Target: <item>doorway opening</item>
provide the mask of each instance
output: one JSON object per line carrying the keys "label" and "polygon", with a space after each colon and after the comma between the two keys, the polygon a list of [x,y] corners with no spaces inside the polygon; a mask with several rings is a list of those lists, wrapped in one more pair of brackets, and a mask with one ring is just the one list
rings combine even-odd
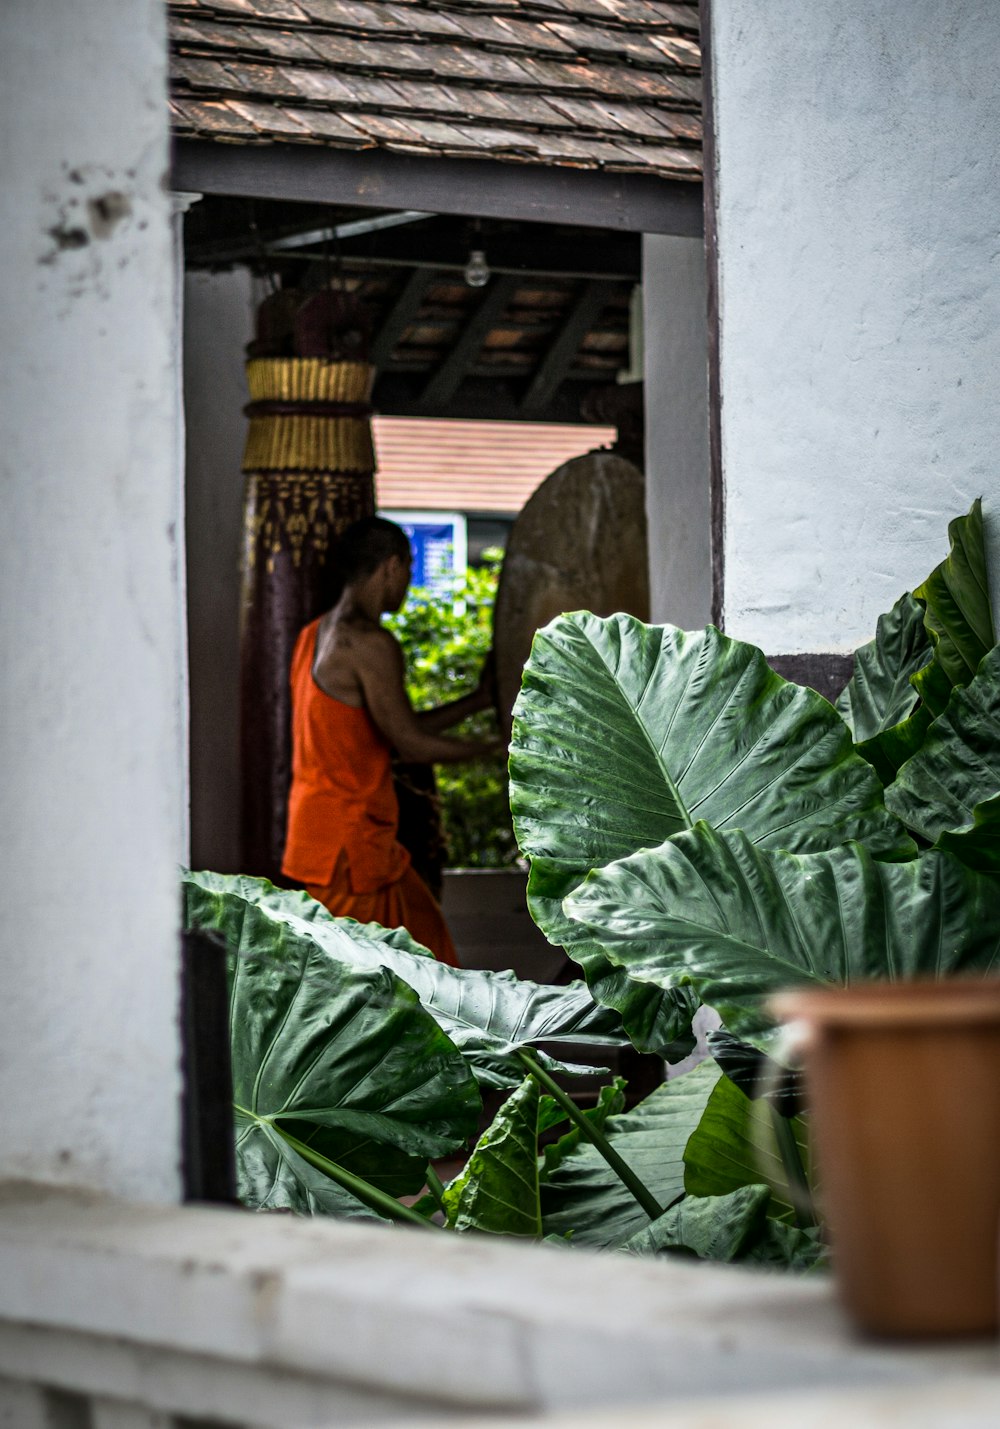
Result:
{"label": "doorway opening", "polygon": [[641,276],[641,234],[575,225],[208,195],[191,207],[185,222],[188,469],[188,562],[191,672],[192,858],[196,865],[248,871],[240,825],[239,708],[240,559],[244,540],[240,467],[244,438],[243,352],[261,342],[254,316],[267,296],[343,292],[356,302],[366,324],[365,347],[376,374],[372,396],[377,505],[397,513],[447,512],[459,519],[473,570],[485,554],[505,549],[517,513],[544,478],[570,458],[617,442],[626,424],[641,462],[641,340],[636,297]]}

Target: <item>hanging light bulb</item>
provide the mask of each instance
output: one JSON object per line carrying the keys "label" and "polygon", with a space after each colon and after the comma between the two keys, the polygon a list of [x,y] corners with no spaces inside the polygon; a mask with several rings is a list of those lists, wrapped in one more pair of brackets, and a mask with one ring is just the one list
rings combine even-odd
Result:
{"label": "hanging light bulb", "polygon": [[470,287],[477,288],[485,286],[490,279],[490,270],[483,250],[473,249],[470,253],[468,261],[464,269],[464,279]]}

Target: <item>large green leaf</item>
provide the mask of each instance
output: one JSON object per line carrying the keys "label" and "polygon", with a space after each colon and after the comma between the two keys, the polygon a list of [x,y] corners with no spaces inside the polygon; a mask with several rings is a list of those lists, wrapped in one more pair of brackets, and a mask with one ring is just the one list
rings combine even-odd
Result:
{"label": "large green leaf", "polygon": [[768,1187],[748,1185],[725,1195],[706,1197],[687,1196],[646,1229],[633,1236],[621,1249],[636,1255],[652,1255],[683,1251],[707,1259],[726,1262],[735,1261],[785,1269],[811,1270],[822,1264],[826,1253],[818,1228],[799,1229],[767,1217]]}
{"label": "large green leaf", "polygon": [[[337,958],[306,932],[241,899],[239,908],[190,877],[185,879],[186,926],[223,930],[228,950],[233,1095],[240,1122],[239,1162],[241,1196],[250,1205],[267,1204],[276,1161],[281,1163],[284,1193],[293,1198],[305,1184],[278,1130],[283,1127],[321,1154],[350,1170],[364,1169],[377,1155],[368,1144],[373,1141],[387,1148],[377,1180],[394,1195],[409,1191],[428,1157],[446,1155],[462,1147],[474,1131],[481,1105],[477,1087],[460,1053],[418,1001],[416,994],[386,967],[363,966]],[[314,1209],[304,1192],[298,1209]]]}
{"label": "large green leaf", "polygon": [[[599,1090],[597,1105],[584,1111],[583,1116],[599,1131],[603,1132],[609,1118],[622,1112],[625,1107],[625,1091],[627,1084],[623,1078],[617,1076],[612,1082]],[[579,1126],[574,1125],[556,1141],[543,1148],[540,1175],[543,1181],[547,1181],[565,1160],[580,1144],[583,1134]],[[546,1096],[542,1098],[542,1104],[550,1104],[562,1113],[547,1124],[552,1125],[566,1119],[566,1113],[561,1111],[554,1098]],[[545,1128],[541,1114],[539,1120],[539,1132]]]}
{"label": "large green leaf", "polygon": [[235,1151],[238,1188],[241,1200],[251,1208],[263,1210],[290,1210],[302,1213],[329,1215],[347,1219],[362,1219],[386,1222],[337,1183],[311,1165],[293,1150],[270,1123],[238,1112],[235,1118]]}
{"label": "large green leaf", "polygon": [[706,1040],[709,1051],[727,1078],[750,1100],[764,1100],[787,1120],[797,1116],[805,1107],[805,1078],[801,1069],[788,1067],[769,1056],[753,1043],[744,1042],[722,1027],[708,1031]]}
{"label": "large green leaf", "polygon": [[386,967],[413,989],[428,1012],[466,1058],[481,1086],[504,1090],[519,1084],[525,1071],[516,1054],[521,1047],[531,1047],[545,1067],[581,1075],[596,1075],[607,1069],[557,1060],[552,1051],[560,1046],[621,1044],[626,1038],[616,1012],[596,1003],[584,984],[545,986],[517,978],[513,973],[451,968],[433,958],[402,929],[389,929],[334,917],[308,894],[277,889],[265,880],[200,872],[185,875],[185,887],[200,891],[200,915],[206,925],[224,932],[241,928],[246,907],[260,908],[271,919],[306,935],[335,957],[359,967]]}
{"label": "large green leaf", "polygon": [[511,800],[519,846],[530,859],[529,908],[547,937],[581,963],[594,996],[620,1011],[634,1043],[657,1051],[688,1028],[694,1004],[681,987],[656,994],[632,985],[611,967],[592,938],[562,915],[562,900],[594,869],[661,842],[703,817],[722,827],[743,827],[761,846],[802,850],[830,847],[849,838],[861,838],[885,857],[908,856],[914,848],[883,804],[881,786],[871,767],[854,752],[847,726],[817,693],[779,678],[756,648],[727,638],[711,627],[697,634],[643,624],[628,615],[599,618],[580,612],[559,618],[536,634],[515,710],[511,760]]}
{"label": "large green leaf", "polygon": [[1000,790],[1000,645],[986,654],[969,685],[953,690],[945,711],[932,722],[920,750],[903,765],[894,784],[886,792],[886,801],[909,826],[930,841],[946,831],[973,825],[975,807],[993,798]]}
{"label": "large green leaf", "polygon": [[928,711],[917,711],[920,699],[912,678],[932,661],[933,648],[924,623],[924,606],[907,592],[878,622],[875,639],[854,653],[854,675],[835,705],[852,730],[858,751],[875,769],[883,783],[892,782],[901,763],[919,746],[931,717]]}
{"label": "large green leaf", "polygon": [[934,846],[950,852],[971,868],[994,874],[1000,873],[1000,794],[974,806],[972,823],[957,829],[943,832]]}
{"label": "large green leaf", "polygon": [[724,1262],[734,1261],[764,1229],[770,1192],[768,1186],[749,1184],[723,1196],[687,1197],[629,1240],[621,1249],[640,1255],[656,1254],[666,1251],[687,1250],[701,1258]]}
{"label": "large green leaf", "polygon": [[[609,1141],[664,1208],[684,1191],[683,1151],[705,1108],[708,1097],[721,1074],[714,1062],[708,1061],[663,1085],[630,1111],[609,1117],[604,1128]],[[649,1223],[648,1217],[594,1146],[581,1140],[541,1186],[544,1232],[558,1236],[571,1235],[573,1244],[596,1247],[618,1246]]]}
{"label": "large green leaf", "polygon": [[287,1130],[303,1145],[379,1190],[393,1196],[416,1195],[425,1186],[427,1171],[425,1159],[410,1154],[373,1137],[345,1130],[339,1127],[311,1126],[290,1122]]}
{"label": "large green leaf", "polygon": [[540,1238],[542,1230],[539,1196],[539,1162],[537,1148],[539,1096],[538,1083],[530,1075],[505,1101],[491,1125],[482,1136],[463,1172],[444,1192],[444,1202],[449,1226],[458,1231],[475,1231]]}
{"label": "large green leaf", "polygon": [[655,849],[644,851],[593,874],[566,902],[566,909],[631,977],[663,987],[692,986],[703,1001],[716,1008],[731,1031],[753,1032],[770,1025],[762,1001],[775,991],[794,984],[841,984],[867,978],[899,979],[994,967],[1000,957],[1000,904],[994,880],[967,868],[951,855],[934,849],[908,864],[882,863],[860,844],[850,843],[824,853],[797,855],[757,848],[743,831],[721,833],[703,823]]}
{"label": "large green leaf", "polygon": [[[926,606],[925,623],[934,647],[934,663],[943,671],[951,685],[962,686],[971,680],[983,657],[996,642],[987,578],[981,501],[977,499],[966,516],[954,519],[947,528],[952,545],[948,556],[913,593]],[[918,692],[936,714],[941,711],[939,689],[929,671],[916,676]]]}
{"label": "large green leaf", "polygon": [[[796,1215],[771,1120],[772,1108],[765,1102],[753,1102],[726,1076],[714,1087],[702,1118],[689,1140],[685,1152],[685,1187],[689,1194],[699,1196],[720,1196],[745,1186],[766,1182],[771,1190],[769,1215],[792,1222]],[[799,1117],[789,1123],[803,1167],[809,1164],[805,1129]]]}
{"label": "large green leaf", "polygon": [[889,612],[878,619],[875,639],[854,652],[854,675],[836,703],[836,707],[851,728],[857,745],[865,744],[908,717],[917,705],[919,697],[910,678],[932,658],[933,649],[925,628],[923,606],[908,592],[900,598]]}

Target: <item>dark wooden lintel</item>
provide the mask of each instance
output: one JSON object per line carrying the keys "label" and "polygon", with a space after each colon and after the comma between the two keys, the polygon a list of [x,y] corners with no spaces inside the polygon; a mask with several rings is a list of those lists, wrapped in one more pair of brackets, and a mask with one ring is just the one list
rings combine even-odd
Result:
{"label": "dark wooden lintel", "polygon": [[174,190],[383,209],[410,209],[445,213],[698,237],[702,231],[702,184],[647,175],[457,158],[424,158],[378,150],[358,152],[315,146],[234,144],[185,139],[176,144],[171,182]]}
{"label": "dark wooden lintel", "polygon": [[429,381],[422,395],[423,401],[432,406],[445,403],[454,395],[468,369],[479,355],[486,337],[502,316],[517,289],[519,279],[510,275],[503,275],[494,278],[487,289],[483,300],[470,317],[452,349]]}
{"label": "dark wooden lintel", "polygon": [[539,364],[522,404],[525,411],[544,407],[567,375],[580,350],[581,344],[615,289],[612,284],[599,280],[592,280],[586,283]]}
{"label": "dark wooden lintel", "polygon": [[[532,278],[582,280],[593,277],[633,283],[641,280],[641,240],[638,234],[592,229],[580,230],[536,224],[515,226],[507,221],[495,220],[496,230],[483,234],[488,262],[493,273],[520,272]],[[419,266],[437,269],[445,279],[458,277],[467,263],[470,245],[468,224],[451,214],[430,221],[340,241],[336,249],[346,271],[382,271]],[[320,247],[271,251],[263,205],[256,206],[260,236],[251,242],[244,231],[233,231],[230,212],[220,214],[216,231],[211,226],[212,204],[198,214],[201,225],[197,231],[186,228],[185,245],[187,266],[216,268],[234,263],[272,261],[275,266],[295,269],[322,256]],[[309,208],[300,223],[302,232],[319,226],[318,209]],[[280,219],[272,231],[278,236],[289,231],[286,206],[281,206]]]}

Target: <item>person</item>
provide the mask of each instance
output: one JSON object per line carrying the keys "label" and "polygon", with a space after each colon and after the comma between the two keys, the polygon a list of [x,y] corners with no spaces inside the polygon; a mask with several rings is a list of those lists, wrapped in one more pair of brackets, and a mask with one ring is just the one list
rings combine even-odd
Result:
{"label": "person", "polygon": [[391,770],[392,751],[408,762],[439,763],[472,760],[500,752],[501,740],[463,740],[443,732],[493,703],[494,683],[489,660],[476,690],[448,704],[420,712],[413,711],[405,688],[403,652],[396,638],[380,624],[381,615],[401,608],[411,577],[411,548],[405,532],[391,521],[372,516],[354,523],[342,535],[337,552],[345,586],[335,606],[301,631],[294,649],[290,674],[292,701],[292,777],[282,874],[300,884],[333,914],[404,929],[442,961],[459,964],[440,905],[412,867],[409,854],[397,839],[398,808]]}

